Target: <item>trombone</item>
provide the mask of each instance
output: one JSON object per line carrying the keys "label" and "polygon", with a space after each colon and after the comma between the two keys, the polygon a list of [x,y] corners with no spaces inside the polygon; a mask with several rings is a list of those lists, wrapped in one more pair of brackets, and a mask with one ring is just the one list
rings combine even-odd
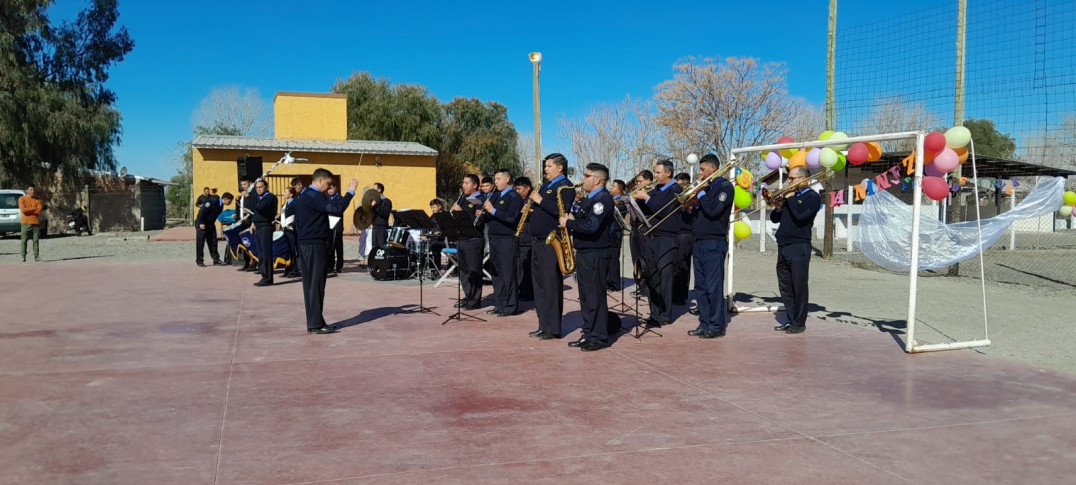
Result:
{"label": "trombone", "polygon": [[[699,191],[708,186],[717,178],[722,177],[737,167],[736,163],[730,162],[716,170],[708,176],[695,182],[680,193],[675,195],[675,198],[669,202],[659,210],[655,212],[651,219],[658,217],[662,212],[667,210],[673,204],[678,202],[681,207],[687,206],[690,201],[696,197]],[[652,227],[643,233],[644,237],[648,235],[670,217],[678,211],[674,209],[657,222],[652,224],[646,222]]]}
{"label": "trombone", "polygon": [[767,188],[762,188],[762,196],[766,201],[767,207],[772,207],[776,205],[780,199],[784,198],[787,194],[796,192],[810,186],[827,181],[836,173],[831,170],[824,170],[823,172],[789,185],[771,194]]}

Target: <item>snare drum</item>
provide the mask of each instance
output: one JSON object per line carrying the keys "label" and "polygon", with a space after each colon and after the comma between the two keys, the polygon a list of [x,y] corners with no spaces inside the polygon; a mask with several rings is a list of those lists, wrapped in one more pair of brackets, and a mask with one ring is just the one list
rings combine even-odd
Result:
{"label": "snare drum", "polygon": [[398,227],[393,227],[388,229],[387,244],[397,248],[406,249],[408,234],[404,228]]}

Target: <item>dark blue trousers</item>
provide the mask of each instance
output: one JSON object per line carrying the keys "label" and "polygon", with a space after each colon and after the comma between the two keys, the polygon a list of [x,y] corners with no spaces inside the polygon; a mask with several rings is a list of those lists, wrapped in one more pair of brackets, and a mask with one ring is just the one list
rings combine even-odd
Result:
{"label": "dark blue trousers", "polygon": [[695,279],[695,295],[697,299],[699,314],[699,324],[696,330],[707,331],[724,332],[727,327],[728,319],[727,308],[724,291],[725,267],[726,257],[728,250],[728,242],[724,239],[700,239],[695,241],[693,251]]}
{"label": "dark blue trousers", "polygon": [[323,241],[300,241],[300,255],[302,271],[302,279],[307,327],[308,330],[317,330],[327,325],[323,317],[324,296],[326,281],[327,253],[326,245]]}
{"label": "dark blue trousers", "polygon": [[273,250],[273,238],[274,226],[270,224],[255,225],[255,236],[257,241],[258,247],[259,268],[262,280],[270,282],[274,281],[273,274],[274,261]]}
{"label": "dark blue trousers", "polygon": [[580,307],[583,323],[582,333],[585,339],[607,345],[609,337],[608,332],[608,306],[605,284],[605,279],[608,269],[610,255],[608,249],[579,250],[576,254],[577,273]]}
{"label": "dark blue trousers", "polygon": [[672,322],[673,318],[672,309],[672,300],[678,250],[678,238],[675,234],[671,236],[655,236],[647,238],[644,245],[644,250],[651,272],[648,283],[649,295],[650,318],[664,325]]}
{"label": "dark blue trousers", "polygon": [[561,327],[563,312],[563,276],[559,268],[555,249],[543,241],[539,241],[534,244],[532,251],[532,272],[535,300],[535,307],[539,323],[539,329],[552,335],[563,336]]}
{"label": "dark blue trousers", "polygon": [[518,282],[516,273],[519,257],[519,249],[517,239],[511,236],[505,237],[493,237],[489,238],[490,258],[496,269],[497,274],[493,276],[494,298],[494,309],[498,311],[515,314],[518,309]]}
{"label": "dark blue trousers", "polygon": [[483,289],[482,266],[485,242],[484,238],[461,238],[458,243],[459,271],[463,293],[463,302],[466,306],[479,307],[481,303]]}
{"label": "dark blue trousers", "polygon": [[788,323],[795,327],[804,327],[806,322],[808,302],[808,286],[809,264],[812,252],[811,244],[806,242],[783,244],[779,243],[776,270],[781,298],[784,305]]}

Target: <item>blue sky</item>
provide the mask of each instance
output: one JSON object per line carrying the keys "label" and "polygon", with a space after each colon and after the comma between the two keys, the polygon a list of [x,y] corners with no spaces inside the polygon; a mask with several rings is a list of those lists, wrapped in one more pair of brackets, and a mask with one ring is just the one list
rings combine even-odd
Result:
{"label": "blue sky", "polygon": [[[119,165],[138,175],[166,178],[172,175],[176,142],[191,138],[191,114],[214,87],[229,85],[255,89],[269,102],[277,91],[327,92],[336,80],[361,70],[392,81],[422,84],[443,101],[462,95],[506,104],[510,118],[520,133],[533,133],[531,69],[527,53],[542,51],[542,122],[544,151],[568,148],[556,135],[556,115],[579,116],[590,103],[652,97],[656,85],[672,76],[672,63],[687,56],[748,56],[787,63],[790,91],[820,105],[824,98],[827,1],[709,2],[654,1],[590,2],[461,2],[203,1],[169,2],[121,0],[119,23],[127,28],[136,44],[134,50],[112,70],[108,86],[117,93],[123,120],[123,141],[116,151]],[[871,23],[940,4],[936,1],[872,2],[844,0],[840,5],[839,24]],[[55,18],[71,18],[87,2],[60,0],[49,12]]]}

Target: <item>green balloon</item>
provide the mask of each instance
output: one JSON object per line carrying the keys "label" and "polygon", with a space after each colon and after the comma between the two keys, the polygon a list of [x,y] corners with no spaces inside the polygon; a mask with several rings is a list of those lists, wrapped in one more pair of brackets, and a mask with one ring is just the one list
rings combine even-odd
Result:
{"label": "green balloon", "polygon": [[1063,196],[1064,204],[1067,205],[1072,206],[1076,205],[1076,192],[1072,191],[1066,191]]}
{"label": "green balloon", "polygon": [[971,140],[971,134],[969,129],[963,126],[955,126],[946,131],[945,135],[946,141],[946,146],[950,148],[960,148],[966,146]]}
{"label": "green balloon", "polygon": [[733,233],[734,232],[735,239],[740,240],[748,238],[751,234],[751,230],[750,226],[746,223],[742,221],[736,221],[734,225]]}
{"label": "green balloon", "polygon": [[1072,216],[1073,212],[1073,206],[1065,205],[1066,206],[1062,206],[1059,210],[1059,213],[1062,218],[1068,218]]}
{"label": "green balloon", "polygon": [[842,154],[838,152],[838,160],[836,164],[831,168],[834,171],[842,171],[845,167],[847,162],[846,157]]}
{"label": "green balloon", "polygon": [[819,163],[823,166],[827,168],[831,168],[836,165],[839,159],[837,152],[831,148],[825,147],[820,150],[819,156]]}
{"label": "green balloon", "polygon": [[737,207],[741,209],[746,208],[750,206],[752,202],[752,198],[751,194],[747,191],[737,186],[735,189],[734,198],[734,202]]}

